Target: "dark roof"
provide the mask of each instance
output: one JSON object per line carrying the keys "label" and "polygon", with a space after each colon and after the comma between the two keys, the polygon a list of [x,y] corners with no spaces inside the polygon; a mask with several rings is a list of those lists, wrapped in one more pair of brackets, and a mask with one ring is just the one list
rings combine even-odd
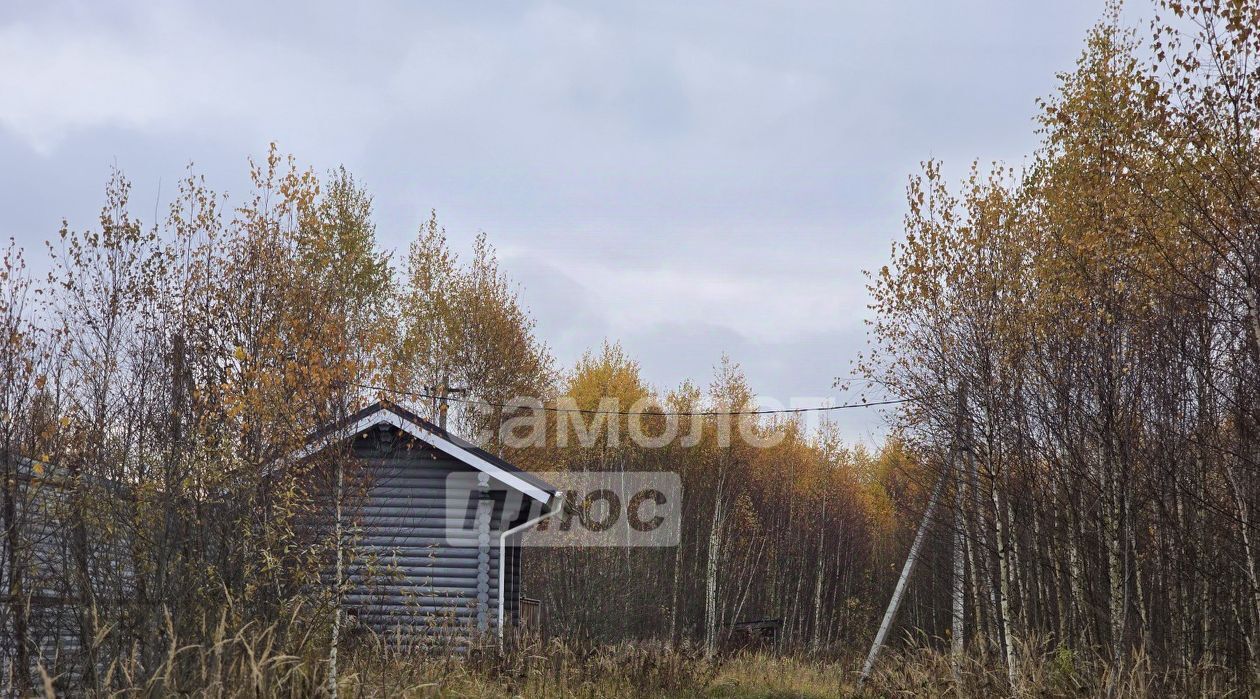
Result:
{"label": "dark roof", "polygon": [[553,494],[557,488],[531,473],[501,458],[474,445],[466,440],[423,418],[408,409],[390,401],[378,401],[343,418],[321,428],[307,438],[306,444],[310,446],[322,438],[345,429],[368,418],[377,413],[391,412],[416,425],[428,432],[456,446],[465,452],[481,460],[485,461],[535,487]]}

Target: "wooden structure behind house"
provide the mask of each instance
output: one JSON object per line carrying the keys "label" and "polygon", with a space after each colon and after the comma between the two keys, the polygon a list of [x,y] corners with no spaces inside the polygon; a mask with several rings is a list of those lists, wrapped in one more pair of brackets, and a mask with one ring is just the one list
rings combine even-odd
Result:
{"label": "wooden structure behind house", "polygon": [[[38,664],[60,676],[61,682],[71,682],[84,674],[83,640],[114,620],[93,616],[81,598],[88,594],[101,605],[118,606],[110,601],[122,599],[136,585],[128,552],[133,531],[90,526],[76,533],[64,526],[73,508],[87,521],[107,515],[126,522],[134,516],[134,503],[128,490],[119,484],[81,476],[76,478],[57,465],[15,454],[1,453],[6,480],[0,500],[0,552],[0,579],[12,585],[0,606],[0,685],[12,687],[20,656],[26,654],[28,676],[37,676]],[[18,610],[24,610],[19,633]],[[14,588],[22,593],[17,597],[10,596]]]}
{"label": "wooden structure behind house", "polygon": [[774,649],[782,623],[782,619],[763,619],[737,622],[729,625],[723,630],[721,647],[724,652],[755,651]]}

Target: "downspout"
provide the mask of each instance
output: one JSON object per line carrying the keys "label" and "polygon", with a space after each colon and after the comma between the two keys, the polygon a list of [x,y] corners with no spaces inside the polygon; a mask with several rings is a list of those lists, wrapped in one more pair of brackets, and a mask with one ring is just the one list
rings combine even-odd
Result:
{"label": "downspout", "polygon": [[538,516],[519,525],[508,529],[501,533],[499,545],[498,620],[498,635],[500,643],[503,643],[505,622],[505,594],[506,572],[506,542],[508,537],[553,516],[561,511],[563,503],[563,491],[556,491],[551,501],[551,509]]}

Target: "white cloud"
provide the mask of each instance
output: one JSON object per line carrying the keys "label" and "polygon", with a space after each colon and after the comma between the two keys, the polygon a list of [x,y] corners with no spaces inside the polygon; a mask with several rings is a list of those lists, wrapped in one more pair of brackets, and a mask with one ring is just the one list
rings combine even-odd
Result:
{"label": "white cloud", "polygon": [[[774,254],[763,256],[758,264],[718,251],[723,256],[684,256],[650,265],[622,265],[612,256],[550,258],[543,269],[560,270],[583,289],[582,306],[602,309],[605,328],[617,338],[647,327],[690,324],[724,328],[752,342],[773,344],[793,342],[821,334],[861,330],[867,300],[864,290],[850,283],[861,272],[842,263],[825,265],[807,263],[777,269],[771,264]],[[529,257],[508,257],[508,263],[517,268],[532,266]]]}
{"label": "white cloud", "polygon": [[313,54],[281,44],[243,39],[222,33],[221,26],[184,8],[163,5],[156,11],[110,27],[52,17],[38,22],[17,22],[0,28],[0,126],[19,136],[39,152],[47,153],[72,134],[110,127],[204,135],[241,125],[266,128],[267,124],[308,125],[307,135],[322,127],[331,133],[350,119],[370,116],[372,103],[332,67]]}

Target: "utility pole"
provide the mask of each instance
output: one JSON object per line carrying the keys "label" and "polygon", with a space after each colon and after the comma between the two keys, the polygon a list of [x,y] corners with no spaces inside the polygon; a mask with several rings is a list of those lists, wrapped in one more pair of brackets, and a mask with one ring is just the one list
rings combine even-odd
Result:
{"label": "utility pole", "polygon": [[467,393],[467,389],[460,387],[453,387],[445,383],[437,390],[438,412],[438,424],[441,429],[447,430],[448,398],[453,395],[463,395]]}
{"label": "utility pole", "polygon": [[[960,388],[958,394],[959,410],[956,416],[956,432],[949,459],[950,463],[941,472],[935,484],[893,594],[860,674],[859,686],[867,679],[885,642],[905,593],[906,587],[920,556],[922,544],[935,513],[943,488],[952,471],[957,479],[963,419],[962,409],[965,404],[965,390]],[[956,664],[962,652],[962,639],[964,634],[962,608],[961,581],[965,571],[962,566],[959,542],[962,538],[961,528],[959,491],[955,495],[954,530],[955,549],[953,566],[954,586],[952,641]]]}
{"label": "utility pole", "polygon": [[901,603],[908,580],[918,560],[922,544],[938,503],[940,493],[947,478],[947,472],[942,471],[934,487],[894,592],[859,677],[859,686],[867,678],[873,667]]}

